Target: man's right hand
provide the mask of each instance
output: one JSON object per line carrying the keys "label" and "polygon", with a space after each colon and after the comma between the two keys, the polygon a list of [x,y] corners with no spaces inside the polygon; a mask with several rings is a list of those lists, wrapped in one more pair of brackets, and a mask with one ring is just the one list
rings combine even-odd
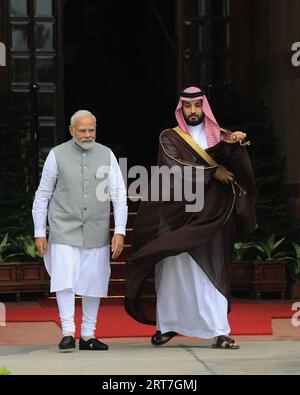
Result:
{"label": "man's right hand", "polygon": [[214,175],[215,178],[221,182],[224,183],[228,184],[229,182],[233,182],[234,180],[234,175],[233,173],[229,171],[225,168],[221,166],[219,167],[218,167]]}
{"label": "man's right hand", "polygon": [[47,251],[48,246],[47,239],[46,237],[39,237],[35,238],[35,244],[37,249],[40,254],[44,255]]}

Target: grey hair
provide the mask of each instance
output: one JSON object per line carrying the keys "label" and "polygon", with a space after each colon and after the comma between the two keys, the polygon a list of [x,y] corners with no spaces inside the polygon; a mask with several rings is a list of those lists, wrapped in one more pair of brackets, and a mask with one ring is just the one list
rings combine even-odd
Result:
{"label": "grey hair", "polygon": [[70,126],[74,126],[76,120],[80,118],[88,116],[92,117],[95,121],[96,123],[96,118],[90,111],[84,110],[79,110],[72,115],[70,123]]}

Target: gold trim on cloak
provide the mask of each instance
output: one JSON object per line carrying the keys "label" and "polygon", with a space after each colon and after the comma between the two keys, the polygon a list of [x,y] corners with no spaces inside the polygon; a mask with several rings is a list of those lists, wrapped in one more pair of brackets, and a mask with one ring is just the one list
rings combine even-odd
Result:
{"label": "gold trim on cloak", "polygon": [[192,163],[185,162],[175,158],[166,152],[165,148],[162,141],[161,142],[161,138],[164,132],[165,132],[170,129],[166,129],[161,133],[159,138],[160,144],[166,156],[167,156],[178,163],[185,166],[189,166],[193,168],[200,168],[200,167],[204,169],[204,170],[208,170],[209,169],[218,167],[218,164],[210,166],[205,166],[199,165],[199,166],[191,164]]}
{"label": "gold trim on cloak", "polygon": [[173,129],[176,133],[194,149],[201,157],[203,159],[211,166],[219,166],[217,162],[205,151],[199,146],[191,136],[183,131],[182,130],[180,127],[177,127]]}
{"label": "gold trim on cloak", "polygon": [[[217,162],[204,150],[200,147],[190,135],[186,133],[179,127],[176,127],[172,129],[193,148],[209,165],[214,166],[218,166]],[[242,146],[246,146],[251,145],[250,141],[243,142],[245,143],[240,142],[238,143]],[[221,131],[225,133],[230,134],[232,133],[229,129],[220,128]],[[238,142],[234,141],[230,142],[225,140],[223,141],[230,144],[234,144]]]}
{"label": "gold trim on cloak", "polygon": [[[218,163],[204,150],[200,147],[190,135],[186,133],[179,127],[176,127],[172,129],[185,141],[201,156],[201,158],[205,160],[210,166],[215,167],[219,167]],[[230,185],[233,193],[233,201],[231,209],[224,223],[225,224],[226,224],[232,212],[236,199],[236,192],[234,186],[234,184],[238,186],[240,189],[240,197],[242,193],[243,194],[247,194],[247,192],[235,181],[231,182],[230,181]],[[232,132],[226,129],[220,128],[220,130],[226,133],[232,133]],[[244,143],[241,143],[240,141],[240,145],[244,146],[248,145],[252,144],[248,141]]]}
{"label": "gold trim on cloak", "polygon": [[[204,169],[204,170],[219,167],[219,166],[216,161],[197,144],[190,135],[188,135],[182,131],[178,126],[177,128],[173,128],[172,130],[179,134],[190,146],[208,163],[212,165],[211,166],[198,166]],[[236,198],[236,192],[233,184],[240,185],[235,181],[230,183],[233,195],[233,199],[230,211],[225,220],[224,225],[226,224],[233,210],[235,204]],[[170,158],[183,165],[187,165],[196,168],[198,167],[185,162],[179,160],[173,157],[167,153],[161,140],[161,137],[164,132],[169,129],[165,129],[160,135],[159,140],[162,148],[165,154]],[[204,152],[204,157],[202,156],[203,154]]]}

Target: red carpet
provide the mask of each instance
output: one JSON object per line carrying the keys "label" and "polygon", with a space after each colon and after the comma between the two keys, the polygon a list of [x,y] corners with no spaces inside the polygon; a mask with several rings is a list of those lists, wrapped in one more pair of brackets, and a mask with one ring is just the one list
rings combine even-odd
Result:
{"label": "red carpet", "polygon": [[[271,320],[277,318],[291,318],[293,313],[291,309],[292,303],[262,303],[234,302],[232,305],[232,311],[229,317],[232,335],[272,335]],[[127,337],[147,337],[152,335],[155,331],[155,327],[141,324],[137,322],[127,315],[122,304],[113,302],[105,303],[100,307],[98,323],[96,331],[96,336],[100,338]],[[7,308],[7,322],[54,322],[60,326],[58,311],[55,300],[40,301],[41,307],[29,308]],[[78,331],[81,320],[81,310],[79,299],[76,304],[76,324]],[[76,337],[80,334],[76,332]]]}

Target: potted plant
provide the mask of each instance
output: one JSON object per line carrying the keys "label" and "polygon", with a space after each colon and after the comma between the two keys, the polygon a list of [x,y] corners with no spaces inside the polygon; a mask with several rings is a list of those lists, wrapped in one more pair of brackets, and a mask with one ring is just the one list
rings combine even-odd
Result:
{"label": "potted plant", "polygon": [[0,96],[0,123],[2,140],[0,148],[0,263],[0,293],[15,293],[18,301],[22,292],[48,292],[49,286],[49,280],[40,256],[35,251],[34,242],[32,237],[33,229],[31,210],[38,175],[32,171],[36,166],[36,159],[33,153],[33,142],[27,120],[28,115],[22,98],[21,102],[14,94],[10,95]]}
{"label": "potted plant", "polygon": [[234,244],[234,254],[231,269],[231,291],[245,291],[250,292],[252,284],[253,276],[253,267],[250,261],[245,259],[246,252],[253,247],[253,242],[239,242]]}
{"label": "potted plant", "polygon": [[19,254],[14,253],[12,254],[7,254],[7,250],[8,252],[11,246],[11,243],[8,242],[8,233],[6,233],[3,238],[0,244],[0,264],[5,262],[9,260],[11,257],[19,255]]}
{"label": "potted plant", "polygon": [[[30,235],[23,235],[17,236],[14,243],[8,243],[8,234],[6,234],[3,239],[0,245],[0,293],[15,293],[17,301],[20,301],[21,293],[26,292],[43,292],[48,296],[49,288],[49,278],[44,266],[44,264],[39,253],[37,253],[33,239]],[[18,260],[11,261],[12,257],[18,257]],[[8,255],[8,251],[15,252]]]}
{"label": "potted plant", "polygon": [[282,244],[285,239],[285,237],[275,241],[275,234],[273,234],[265,241],[253,243],[253,246],[259,253],[253,263],[254,269],[254,280],[252,284],[256,299],[260,299],[262,292],[279,292],[282,299],[284,299],[286,290],[286,261],[291,258],[283,251],[278,251],[278,247]]}
{"label": "potted plant", "polygon": [[289,293],[291,299],[295,299],[299,300],[300,298],[300,245],[296,243],[292,243],[295,251],[295,257],[290,258],[291,264],[290,263],[291,275],[292,282],[290,285]]}
{"label": "potted plant", "polygon": [[20,249],[20,253],[19,253],[15,255],[23,256],[25,259],[29,259],[33,261],[41,261],[42,257],[42,255],[37,251],[33,237],[29,235],[21,235],[16,237],[16,244]]}

